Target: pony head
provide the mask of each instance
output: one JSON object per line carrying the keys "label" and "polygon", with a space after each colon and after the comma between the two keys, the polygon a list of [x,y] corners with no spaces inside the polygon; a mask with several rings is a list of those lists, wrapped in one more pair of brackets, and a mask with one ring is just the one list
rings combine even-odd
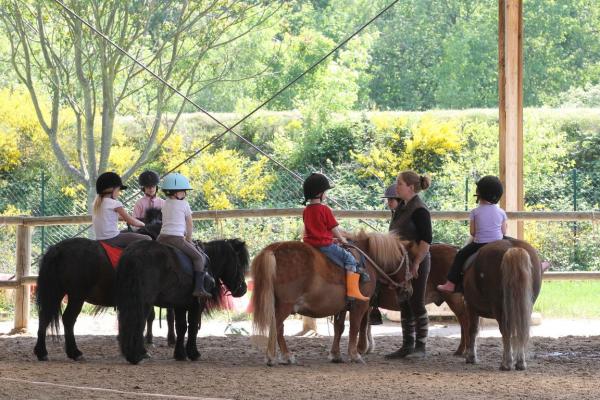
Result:
{"label": "pony head", "polygon": [[212,291],[212,298],[208,302],[208,309],[218,308],[222,300],[221,291],[221,285],[231,292],[232,297],[241,297],[246,293],[247,287],[245,277],[249,267],[249,257],[247,248],[245,242],[239,239],[230,239],[226,240],[217,240],[209,242],[197,243],[202,246],[209,258],[208,269],[210,273],[218,284]]}
{"label": "pony head", "polygon": [[145,211],[144,219],[145,226],[139,229],[138,232],[150,236],[155,241],[160,233],[162,226],[162,213],[161,209],[155,208],[150,208]]}

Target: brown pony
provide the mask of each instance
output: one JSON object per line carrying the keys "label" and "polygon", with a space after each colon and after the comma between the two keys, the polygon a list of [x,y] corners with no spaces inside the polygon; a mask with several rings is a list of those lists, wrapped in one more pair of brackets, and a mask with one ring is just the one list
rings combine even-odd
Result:
{"label": "brown pony", "polygon": [[466,271],[464,278],[464,293],[468,322],[466,340],[467,346],[466,363],[477,363],[476,342],[479,326],[479,316],[496,319],[499,325],[504,348],[500,370],[510,370],[513,365],[513,346],[516,354],[515,370],[526,370],[525,352],[529,338],[530,321],[533,305],[540,291],[541,286],[542,268],[537,253],[533,247],[524,241],[511,238],[490,243],[481,248]]}
{"label": "brown pony", "polygon": [[[333,362],[342,362],[339,346],[340,338],[343,332],[346,312],[348,308],[346,297],[345,270],[329,261],[318,249],[298,241],[273,243],[265,248],[254,258],[251,267],[254,284],[252,303],[254,311],[253,322],[255,332],[260,335],[268,334],[266,361],[271,366],[276,363],[276,339],[279,345],[281,353],[280,364],[294,364],[296,360],[289,350],[284,339],[284,320],[293,313],[316,318],[335,315],[334,336],[329,358]],[[391,279],[401,284],[397,295],[402,297],[411,295],[407,292],[410,288],[405,279],[409,263],[404,261],[414,247],[411,242],[403,242],[394,234],[368,233],[361,232],[351,238],[356,246],[369,256],[385,273],[392,273]],[[369,308],[368,302],[355,300],[350,306],[350,326],[348,350],[350,362],[363,362],[359,353],[367,348],[357,349],[357,337],[360,325],[366,321],[366,314]],[[375,288],[376,271],[371,263],[367,258],[365,266],[371,278],[370,282],[361,284],[361,292],[366,296],[371,296]]]}
{"label": "brown pony", "polygon": [[[465,332],[468,322],[463,297],[459,292],[454,294],[437,291],[436,286],[445,282],[452,263],[457,252],[457,248],[451,245],[440,243],[430,245],[431,267],[426,286],[425,299],[425,304],[434,303],[439,306],[444,302],[446,302],[457,318],[461,328],[461,340],[457,349],[454,354],[458,356],[463,355],[465,350]],[[400,307],[395,290],[385,285],[381,285],[377,300],[378,307],[389,310],[400,311]],[[371,332],[371,328],[369,324],[364,323],[361,327],[361,333],[360,338],[365,337],[368,341],[368,353],[374,350],[374,341]],[[359,348],[363,345],[360,341]],[[366,330],[364,335],[362,329]]]}

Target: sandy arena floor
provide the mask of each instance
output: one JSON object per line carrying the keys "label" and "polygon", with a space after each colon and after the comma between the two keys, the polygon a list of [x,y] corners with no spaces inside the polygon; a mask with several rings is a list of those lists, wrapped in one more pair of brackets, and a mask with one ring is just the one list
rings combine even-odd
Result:
{"label": "sandy arena floor", "polygon": [[[532,328],[528,370],[524,372],[500,372],[501,344],[497,327],[485,326],[479,344],[480,365],[466,365],[463,358],[451,356],[458,344],[458,326],[432,324],[428,358],[420,361],[386,361],[383,355],[396,349],[401,340],[399,324],[389,322],[374,329],[377,349],[365,357],[366,365],[328,363],[327,356],[333,329],[325,320],[319,320],[319,337],[289,337],[288,342],[300,365],[268,367],[263,364],[263,352],[251,344],[248,336],[224,336],[226,324],[222,322],[210,322],[203,327],[199,341],[201,362],[177,362],[172,359],[172,349],[166,346],[165,327],[156,329],[155,347],[151,349],[153,358],[137,366],[130,365],[121,357],[117,346],[115,316],[105,315],[95,318],[82,316],[76,326],[78,344],[87,359],[82,362],[74,362],[66,358],[62,348],[63,342],[49,342],[50,362],[37,362],[32,352],[37,321],[32,321],[28,334],[8,335],[12,322],[0,322],[0,399],[138,399],[169,398],[190,399],[213,398],[246,399],[434,399],[599,399],[600,392],[600,320],[550,320]],[[288,320],[285,331],[291,334],[300,330],[301,320]],[[249,329],[248,322],[238,322],[234,327]]]}

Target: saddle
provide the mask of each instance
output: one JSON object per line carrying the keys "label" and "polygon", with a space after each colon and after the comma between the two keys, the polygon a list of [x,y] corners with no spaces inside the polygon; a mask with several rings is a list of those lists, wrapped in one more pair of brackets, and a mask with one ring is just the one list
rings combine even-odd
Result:
{"label": "saddle", "polygon": [[477,250],[475,253],[468,257],[462,267],[462,274],[464,275],[468,269],[472,266],[476,257],[477,257],[480,250]]}

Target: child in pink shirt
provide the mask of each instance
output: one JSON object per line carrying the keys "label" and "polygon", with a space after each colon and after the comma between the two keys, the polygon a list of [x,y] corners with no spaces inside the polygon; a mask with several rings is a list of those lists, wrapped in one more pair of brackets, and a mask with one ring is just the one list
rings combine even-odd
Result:
{"label": "child in pink shirt", "polygon": [[133,211],[133,216],[138,219],[144,221],[146,210],[153,208],[158,209],[162,209],[166,201],[157,196],[157,192],[159,180],[159,176],[155,171],[147,170],[140,174],[138,181],[141,190],[145,195],[136,202]]}

